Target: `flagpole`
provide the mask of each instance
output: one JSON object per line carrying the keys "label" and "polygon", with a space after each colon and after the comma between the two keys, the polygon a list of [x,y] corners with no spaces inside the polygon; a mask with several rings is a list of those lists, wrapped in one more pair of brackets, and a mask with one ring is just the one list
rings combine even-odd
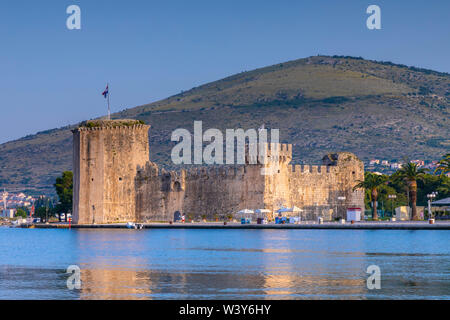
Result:
{"label": "flagpole", "polygon": [[109,87],[109,83],[107,84],[108,92],[107,96],[108,112],[108,120],[111,120],[110,111],[110,100]]}

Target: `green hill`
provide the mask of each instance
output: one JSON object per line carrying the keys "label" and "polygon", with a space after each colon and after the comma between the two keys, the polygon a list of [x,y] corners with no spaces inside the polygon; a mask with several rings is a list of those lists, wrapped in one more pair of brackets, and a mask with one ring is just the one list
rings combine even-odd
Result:
{"label": "green hill", "polygon": [[[194,120],[202,120],[204,131],[208,128],[257,128],[264,124],[266,128],[279,128],[282,141],[294,144],[294,162],[316,163],[328,151],[354,151],[363,161],[371,158],[398,159],[405,157],[433,160],[438,159],[450,149],[450,74],[383,62],[369,61],[361,58],[317,56],[283,63],[234,75],[230,77],[200,86],[160,101],[115,113],[112,118],[137,118],[151,125],[150,138],[151,160],[171,167],[170,151],[174,143],[169,141],[173,130],[180,127],[192,130]],[[52,186],[54,179],[61,171],[71,169],[72,145],[70,127],[40,133],[0,145],[0,187],[32,191],[36,193],[53,192]]]}

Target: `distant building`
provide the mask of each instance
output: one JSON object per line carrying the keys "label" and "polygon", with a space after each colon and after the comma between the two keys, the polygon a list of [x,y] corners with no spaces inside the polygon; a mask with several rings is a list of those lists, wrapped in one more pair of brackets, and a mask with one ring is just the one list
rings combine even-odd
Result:
{"label": "distant building", "polygon": [[398,169],[402,168],[403,165],[400,163],[392,163],[390,166],[390,168],[395,170]]}
{"label": "distant building", "polygon": [[411,163],[415,163],[417,166],[422,167],[426,164],[425,163],[423,160],[412,160]]}
{"label": "distant building", "polygon": [[389,161],[388,160],[384,160],[380,163],[384,166],[389,166]]}
{"label": "distant building", "polygon": [[11,209],[5,209],[7,210],[2,210],[2,217],[7,218],[14,218],[15,212],[15,210]]}
{"label": "distant building", "polygon": [[380,160],[378,159],[372,159],[371,161],[370,159],[369,165],[378,165],[380,164]]}

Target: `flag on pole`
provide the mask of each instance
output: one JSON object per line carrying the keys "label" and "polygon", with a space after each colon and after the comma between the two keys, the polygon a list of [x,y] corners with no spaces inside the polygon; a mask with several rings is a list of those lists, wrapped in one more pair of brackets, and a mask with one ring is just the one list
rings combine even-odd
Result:
{"label": "flag on pole", "polygon": [[110,112],[110,105],[109,88],[109,84],[108,82],[106,88],[103,92],[102,95],[103,95],[106,100],[107,98],[108,114],[108,118],[106,119],[110,120],[111,119]]}
{"label": "flag on pole", "polygon": [[107,85],[106,88],[102,94],[106,100],[107,96],[108,98],[109,90],[109,85]]}

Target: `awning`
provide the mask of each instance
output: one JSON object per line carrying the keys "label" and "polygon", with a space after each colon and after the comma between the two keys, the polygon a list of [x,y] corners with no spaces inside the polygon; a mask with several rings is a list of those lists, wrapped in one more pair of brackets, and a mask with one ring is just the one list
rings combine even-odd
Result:
{"label": "awning", "polygon": [[433,207],[435,205],[450,205],[450,197],[448,198],[443,199],[436,201],[432,202]]}
{"label": "awning", "polygon": [[255,213],[259,214],[264,213],[270,213],[273,211],[266,209],[258,209],[254,211],[256,212]]}
{"label": "awning", "polygon": [[238,214],[253,214],[254,212],[254,211],[249,209],[245,209],[240,211],[239,210]]}
{"label": "awning", "polygon": [[285,208],[283,207],[276,211],[276,212],[280,213],[287,212],[303,212],[303,210],[295,206],[291,208]]}

